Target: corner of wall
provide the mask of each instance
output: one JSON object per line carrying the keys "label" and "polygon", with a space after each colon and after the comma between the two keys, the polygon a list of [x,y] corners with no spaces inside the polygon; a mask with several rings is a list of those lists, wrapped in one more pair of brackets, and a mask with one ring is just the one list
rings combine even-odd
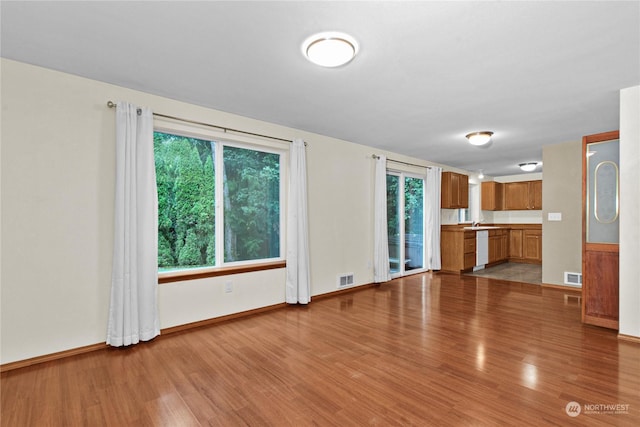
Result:
{"label": "corner of wall", "polygon": [[640,264],[636,261],[640,251],[640,223],[637,216],[640,211],[640,158],[640,98],[640,86],[620,90],[620,202],[621,210],[620,215],[619,276],[619,334],[636,337],[640,337],[640,288],[640,283],[637,279],[640,275]]}

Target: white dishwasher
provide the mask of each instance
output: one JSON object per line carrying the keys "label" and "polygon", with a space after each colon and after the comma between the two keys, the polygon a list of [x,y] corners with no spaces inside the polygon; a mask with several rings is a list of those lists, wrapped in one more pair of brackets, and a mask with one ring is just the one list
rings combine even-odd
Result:
{"label": "white dishwasher", "polygon": [[478,270],[483,269],[488,262],[488,244],[489,234],[488,230],[480,230],[476,232],[476,266],[474,267],[474,271]]}

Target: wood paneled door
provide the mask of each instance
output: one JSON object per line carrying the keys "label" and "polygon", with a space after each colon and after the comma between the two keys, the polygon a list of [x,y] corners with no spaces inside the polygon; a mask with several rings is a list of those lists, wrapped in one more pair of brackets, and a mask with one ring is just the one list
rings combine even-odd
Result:
{"label": "wood paneled door", "polygon": [[583,225],[582,268],[583,276],[582,321],[585,323],[618,330],[619,291],[619,131],[613,131],[583,137]]}

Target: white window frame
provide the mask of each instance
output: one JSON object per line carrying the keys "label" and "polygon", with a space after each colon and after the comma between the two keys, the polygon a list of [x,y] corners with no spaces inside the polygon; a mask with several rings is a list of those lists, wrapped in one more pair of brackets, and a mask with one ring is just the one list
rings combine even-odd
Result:
{"label": "white window frame", "polygon": [[[241,135],[234,135],[219,131],[212,128],[159,118],[154,118],[154,132],[158,132],[206,140],[215,142],[215,171],[223,171],[223,151],[225,146],[276,154],[280,156],[279,163],[279,201],[280,207],[279,224],[280,230],[279,243],[280,253],[278,257],[228,262],[224,262],[224,196],[222,191],[216,191],[214,199],[215,219],[214,227],[216,251],[216,265],[197,268],[182,268],[165,272],[159,273],[159,278],[187,275],[197,275],[218,270],[226,270],[230,267],[243,267],[268,263],[284,263],[286,256],[286,198],[288,169],[289,143],[284,144],[279,142]],[[223,174],[215,172],[216,189],[223,189]]]}

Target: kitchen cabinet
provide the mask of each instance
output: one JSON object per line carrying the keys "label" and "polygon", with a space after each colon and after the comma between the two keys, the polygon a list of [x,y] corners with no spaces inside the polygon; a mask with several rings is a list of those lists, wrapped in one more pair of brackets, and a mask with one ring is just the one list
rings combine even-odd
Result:
{"label": "kitchen cabinet", "polygon": [[537,180],[535,181],[528,181],[504,183],[504,210],[542,210],[542,180]]}
{"label": "kitchen cabinet", "polygon": [[[519,263],[542,264],[542,224],[493,224],[496,228],[488,228],[488,267],[507,261]],[[476,264],[476,230],[465,230],[462,225],[443,225],[441,229],[441,271],[459,273],[471,271]]]}
{"label": "kitchen cabinet", "polygon": [[[458,273],[471,271],[476,264],[477,248],[477,231],[473,230],[466,230],[461,226],[452,226],[444,225],[441,231],[441,270]],[[502,229],[488,229],[488,265],[496,264],[504,262],[508,259],[508,245],[509,247],[508,234],[509,230],[506,228]]]}
{"label": "kitchen cabinet", "polygon": [[475,265],[476,257],[476,232],[471,230],[464,230],[458,226],[451,227],[443,226],[441,233],[441,270],[458,273],[472,270]]}
{"label": "kitchen cabinet", "polygon": [[504,226],[510,228],[508,234],[508,260],[511,262],[538,264],[542,264],[542,230],[540,224],[512,224]]}
{"label": "kitchen cabinet", "polygon": [[519,259],[523,258],[523,234],[524,230],[520,229],[511,229],[509,232],[509,252],[508,252],[510,260],[513,259]]}
{"label": "kitchen cabinet", "polygon": [[528,190],[528,182],[510,182],[504,184],[505,208],[507,210],[527,210],[529,205]]}
{"label": "kitchen cabinet", "polygon": [[493,181],[486,181],[481,183],[481,210],[499,211],[504,209],[504,185],[505,184]]}
{"label": "kitchen cabinet", "polygon": [[530,209],[537,210],[542,210],[542,180],[537,180],[535,181],[529,181],[529,197]]}
{"label": "kitchen cabinet", "polygon": [[468,189],[468,177],[469,176],[452,172],[442,172],[441,189],[441,208],[451,209],[464,208],[468,208],[468,200],[469,196]]}
{"label": "kitchen cabinet", "polygon": [[542,232],[538,230],[524,230],[523,241],[523,257],[527,260],[538,262],[542,262]]}
{"label": "kitchen cabinet", "polygon": [[489,230],[489,264],[504,262],[508,259],[508,248],[509,244],[508,237],[508,229],[495,229],[493,230]]}

